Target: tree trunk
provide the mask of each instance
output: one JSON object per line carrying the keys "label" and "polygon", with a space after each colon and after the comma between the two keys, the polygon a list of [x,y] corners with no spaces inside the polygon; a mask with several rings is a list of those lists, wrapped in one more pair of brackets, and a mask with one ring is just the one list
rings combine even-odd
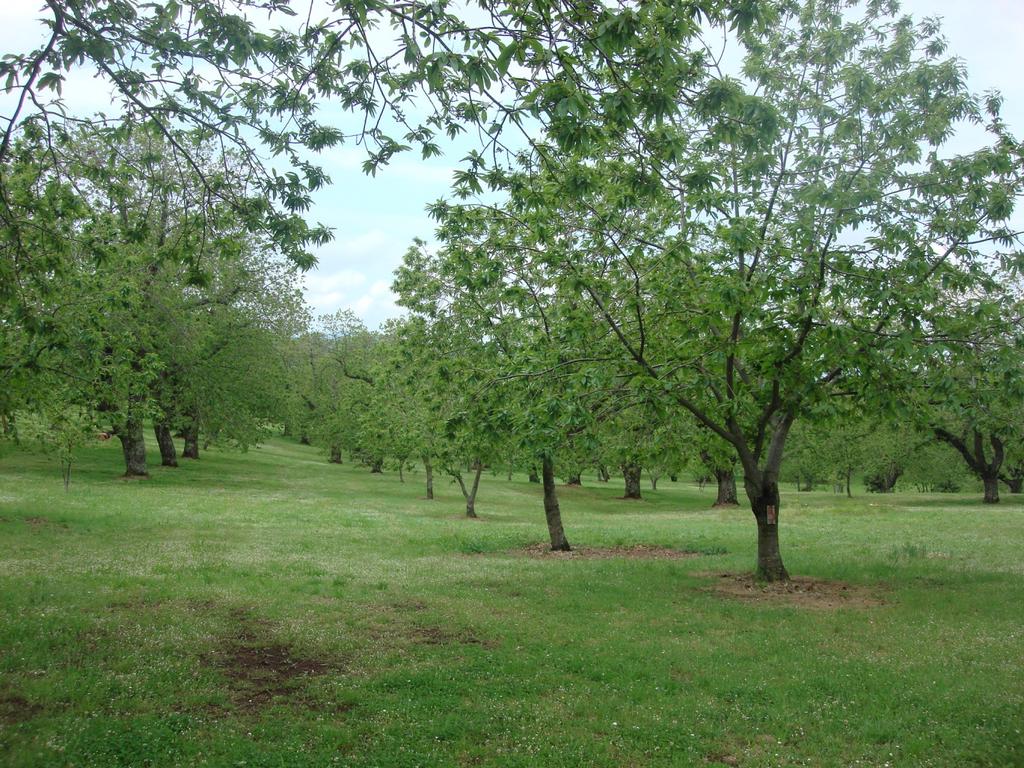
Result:
{"label": "tree trunk", "polygon": [[984,482],[984,503],[999,503],[998,480],[1005,456],[1005,449],[1002,439],[994,434],[988,434],[988,442],[992,450],[990,459],[985,455],[985,438],[982,432],[976,428],[971,431],[973,439],[970,447],[966,439],[941,428],[936,428],[935,433],[938,439],[948,443],[958,450],[974,473]]}
{"label": "tree trunk", "polygon": [[852,498],[851,487],[851,481],[852,469],[847,469],[845,476],[845,484],[846,494],[848,498]]}
{"label": "tree trunk", "polygon": [[383,462],[383,458],[373,458],[369,461],[370,467],[370,472],[376,474],[382,473]]}
{"label": "tree trunk", "polygon": [[342,464],[342,454],[340,446],[336,444],[331,444],[329,451],[329,463],[336,464]]}
{"label": "tree trunk", "polygon": [[529,483],[540,483],[541,480],[537,473],[537,470],[535,466],[530,468],[528,479]]}
{"label": "tree trunk", "polygon": [[566,486],[580,486],[582,485],[580,472],[579,474],[578,472],[574,474],[569,476],[566,481]]}
{"label": "tree trunk", "polygon": [[475,473],[472,487],[467,499],[467,517],[476,518],[475,507],[475,502],[483,467],[483,463],[478,461],[475,465]]}
{"label": "tree trunk", "polygon": [[553,463],[551,457],[545,456],[542,462],[544,501],[544,507],[552,551],[570,551],[571,547],[565,534],[562,523],[559,504],[557,499]]}
{"label": "tree trunk", "polygon": [[731,468],[726,469],[716,469],[714,472],[717,482],[717,496],[713,507],[734,506],[738,506],[738,501],[734,470]]}
{"label": "tree trunk", "polygon": [[636,499],[638,500],[642,498],[640,485],[641,473],[641,467],[634,465],[623,465],[623,472],[625,483],[625,493],[624,498],[629,499]]}
{"label": "tree trunk", "polygon": [[308,446],[311,445],[310,436],[304,432],[299,435],[299,444]]}
{"label": "tree trunk", "polygon": [[125,467],[124,477],[148,477],[142,420],[129,420],[122,428],[118,429],[117,434],[122,445]]}
{"label": "tree trunk", "polygon": [[161,465],[167,467],[178,467],[176,451],[171,429],[166,422],[158,422],[154,424],[154,429],[161,457]]}
{"label": "tree trunk", "polygon": [[184,445],[182,455],[183,458],[194,459],[199,459],[199,449],[198,430],[196,426],[190,425],[183,430]]}
{"label": "tree trunk", "polygon": [[994,504],[1000,502],[999,491],[998,477],[988,476],[983,477],[984,491],[984,503]]}
{"label": "tree trunk", "polygon": [[398,468],[399,478],[400,482],[404,483],[404,474],[403,470],[404,464],[404,458],[399,460]]}
{"label": "tree trunk", "polygon": [[610,475],[607,467],[602,464],[598,466],[598,473],[597,477],[600,482],[609,482],[610,478]]}
{"label": "tree trunk", "polygon": [[423,460],[426,478],[426,499],[430,500],[434,500],[433,475],[433,469],[430,457],[424,455]]}
{"label": "tree trunk", "polygon": [[650,477],[650,482],[652,491],[656,491],[657,489],[658,476],[651,474]]}
{"label": "tree trunk", "polygon": [[1024,485],[1024,478],[1020,477],[1011,477],[1005,481],[1011,494],[1020,494]]}
{"label": "tree trunk", "polygon": [[463,478],[460,472],[454,475],[460,486],[462,492],[466,501],[466,516],[474,519],[478,517],[475,512],[475,500],[483,467],[482,462],[476,462],[473,466],[475,473],[473,482],[471,489],[467,489]]}
{"label": "tree trunk", "polygon": [[773,481],[752,482],[748,479],[745,484],[748,497],[758,528],[757,578],[767,581],[785,581],[790,579],[783,562],[779,545],[778,530],[779,508],[779,492],[777,483]]}

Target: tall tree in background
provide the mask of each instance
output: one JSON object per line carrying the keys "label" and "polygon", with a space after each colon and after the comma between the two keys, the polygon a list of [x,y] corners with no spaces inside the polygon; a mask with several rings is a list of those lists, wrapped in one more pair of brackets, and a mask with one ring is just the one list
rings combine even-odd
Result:
{"label": "tall tree in background", "polygon": [[993,279],[959,301],[952,299],[943,302],[944,308],[935,325],[936,336],[962,339],[958,345],[937,347],[922,370],[926,373],[916,392],[922,408],[918,415],[924,429],[932,432],[936,439],[954,448],[970,470],[983,484],[985,503],[999,503],[999,479],[1007,477],[1005,461],[1009,450],[1019,444],[1024,434],[1020,404],[1024,398],[1024,308],[1013,299],[1000,301],[1004,288],[1000,281]]}
{"label": "tall tree in background", "polygon": [[[172,149],[162,136],[141,128],[135,131],[82,130],[61,145],[60,153],[42,151],[43,146],[23,137],[14,147],[18,167],[24,170],[20,192],[40,212],[46,199],[62,201],[51,212],[54,220],[68,227],[68,240],[48,240],[35,255],[41,262],[54,264],[47,281],[15,279],[22,309],[1,323],[9,337],[0,362],[16,382],[24,382],[22,404],[30,406],[53,387],[53,377],[66,377],[68,384],[55,390],[74,393],[76,401],[112,429],[122,443],[127,476],[147,475],[143,421],[153,417],[164,464],[176,464],[171,431],[199,428],[193,417],[202,402],[206,426],[239,443],[253,442],[253,422],[271,415],[268,392],[280,386],[259,377],[272,362],[273,335],[290,332],[300,308],[293,267],[278,260],[274,250],[248,236],[229,207],[204,207],[206,200],[191,186],[182,188]],[[243,387],[240,368],[257,377]],[[223,163],[217,171],[230,179],[233,166]]]}

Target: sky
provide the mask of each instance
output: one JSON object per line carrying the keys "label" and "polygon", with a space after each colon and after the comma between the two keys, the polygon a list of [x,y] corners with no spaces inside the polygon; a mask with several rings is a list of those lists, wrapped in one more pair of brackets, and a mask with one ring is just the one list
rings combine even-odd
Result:
{"label": "sky", "polygon": [[[453,170],[464,153],[457,150],[424,163],[414,152],[398,157],[374,178],[360,171],[364,153],[359,147],[341,147],[319,157],[334,184],[316,193],[309,218],[332,227],[335,240],[317,250],[318,266],[304,275],[305,296],[314,315],[350,308],[371,328],[401,313],[390,290],[392,274],[414,237],[432,239],[433,225],[424,207],[447,194]],[[972,89],[978,92],[997,88],[1005,98],[1003,116],[1018,136],[1024,132],[1024,0],[904,0],[902,9],[916,17],[939,16],[944,19],[943,28],[951,52],[966,61]],[[0,53],[29,50],[44,40],[45,31],[37,20],[40,16],[41,0],[0,0]],[[80,73],[65,85],[66,104],[76,113],[90,113],[109,105],[108,89],[87,73]],[[6,101],[0,99],[0,113],[7,114]]]}

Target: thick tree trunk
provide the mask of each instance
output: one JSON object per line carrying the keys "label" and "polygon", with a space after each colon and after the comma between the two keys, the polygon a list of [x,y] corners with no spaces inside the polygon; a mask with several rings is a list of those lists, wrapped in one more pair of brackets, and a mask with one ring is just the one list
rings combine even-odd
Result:
{"label": "thick tree trunk", "polygon": [[190,459],[199,459],[199,445],[198,430],[193,424],[184,429],[182,433],[184,442],[182,457]]}
{"label": "thick tree trunk", "polygon": [[580,473],[576,473],[569,476],[566,481],[566,486],[580,486],[582,485]]}
{"label": "thick tree trunk", "polygon": [[154,430],[161,456],[161,465],[167,467],[177,467],[178,465],[175,445],[171,429],[167,423],[163,422],[157,422],[154,426]]}
{"label": "thick tree trunk", "polygon": [[988,503],[999,503],[998,480],[1005,456],[1005,449],[1002,439],[994,434],[989,434],[987,441],[991,449],[991,459],[985,455],[985,435],[978,429],[971,430],[971,444],[964,438],[941,428],[935,428],[936,438],[948,443],[958,450],[974,473],[983,480],[984,492],[983,502]]}
{"label": "thick tree trunk", "polygon": [[331,444],[329,451],[329,463],[336,464],[342,464],[342,454],[340,446],[336,444]]}
{"label": "thick tree trunk", "polygon": [[433,469],[430,457],[424,455],[423,460],[426,478],[426,499],[430,500],[434,500],[433,475]]}
{"label": "thick tree trunk", "polygon": [[382,473],[383,463],[383,458],[374,458],[369,461],[370,468],[370,472],[373,473],[378,474]]}
{"label": "thick tree trunk", "polygon": [[541,480],[537,473],[537,470],[535,466],[530,468],[528,479],[529,483],[540,483]]}
{"label": "thick tree trunk", "polygon": [[551,545],[551,551],[570,551],[571,547],[565,534],[562,523],[559,504],[557,499],[553,463],[551,457],[545,456],[542,463],[544,498],[544,507]]}
{"label": "thick tree trunk", "polygon": [[982,478],[984,486],[984,503],[996,503],[1000,502],[999,493],[998,477],[987,476]]}
{"label": "thick tree trunk", "polygon": [[892,465],[865,479],[869,491],[877,493],[890,493],[894,492],[895,486],[903,472],[903,468]]}
{"label": "thick tree trunk", "polygon": [[727,469],[716,469],[714,472],[717,482],[717,496],[713,507],[734,506],[738,506],[738,501],[734,470],[731,468]]}
{"label": "thick tree trunk", "polygon": [[117,434],[122,446],[125,465],[124,477],[147,477],[146,455],[142,421],[138,420],[130,420],[122,428],[118,429]]}
{"label": "thick tree trunk", "polygon": [[625,486],[625,491],[624,498],[629,499],[642,499],[640,486],[641,474],[641,467],[634,465],[623,465],[623,471]]}
{"label": "thick tree trunk", "polygon": [[757,525],[758,531],[757,577],[765,581],[785,581],[790,578],[783,562],[779,545],[778,531],[779,509],[779,490],[776,482],[769,480],[754,483],[748,478],[745,483],[746,490]]}

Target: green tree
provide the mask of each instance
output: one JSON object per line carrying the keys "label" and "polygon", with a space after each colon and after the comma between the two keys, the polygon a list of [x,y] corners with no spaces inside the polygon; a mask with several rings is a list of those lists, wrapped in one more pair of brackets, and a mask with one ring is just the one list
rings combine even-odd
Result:
{"label": "green tree", "polygon": [[[1020,441],[1022,428],[1020,404],[1024,398],[1024,356],[1024,336],[1009,336],[1005,327],[1009,318],[1018,324],[1016,307],[991,306],[976,300],[971,302],[971,322],[965,329],[963,321],[956,323],[957,332],[968,331],[965,343],[935,355],[928,368],[927,387],[921,392],[925,400],[923,421],[937,439],[955,449],[970,470],[983,483],[985,503],[999,503],[999,479],[1006,476],[1005,461],[1008,447]],[[986,309],[994,313],[989,318],[994,325],[987,334],[979,322]]]}
{"label": "green tree", "polygon": [[[667,102],[680,107],[656,121],[627,120],[613,125],[585,113],[575,130],[601,136],[603,144],[568,153],[540,144],[512,170],[494,170],[489,180],[508,195],[504,205],[435,205],[446,256],[479,296],[496,296],[526,312],[538,290],[554,290],[572,324],[563,353],[582,381],[617,377],[630,391],[685,411],[732,447],[744,474],[744,486],[758,529],[757,574],[768,581],[788,578],[779,547],[779,473],[789,432],[797,419],[827,412],[836,395],[864,402],[886,398],[888,380],[915,354],[942,296],[969,294],[988,272],[987,244],[1016,242],[1007,222],[1021,190],[1021,148],[1000,120],[998,96],[979,100],[967,90],[961,62],[946,56],[937,25],[895,15],[892,3],[862,3],[856,16],[846,12],[847,3],[815,1],[782,5],[771,16],[730,36],[743,60],[741,77],[728,76],[708,52],[697,54],[693,75],[662,91]],[[983,124],[993,144],[966,155],[950,154],[947,141],[965,123]]]}

